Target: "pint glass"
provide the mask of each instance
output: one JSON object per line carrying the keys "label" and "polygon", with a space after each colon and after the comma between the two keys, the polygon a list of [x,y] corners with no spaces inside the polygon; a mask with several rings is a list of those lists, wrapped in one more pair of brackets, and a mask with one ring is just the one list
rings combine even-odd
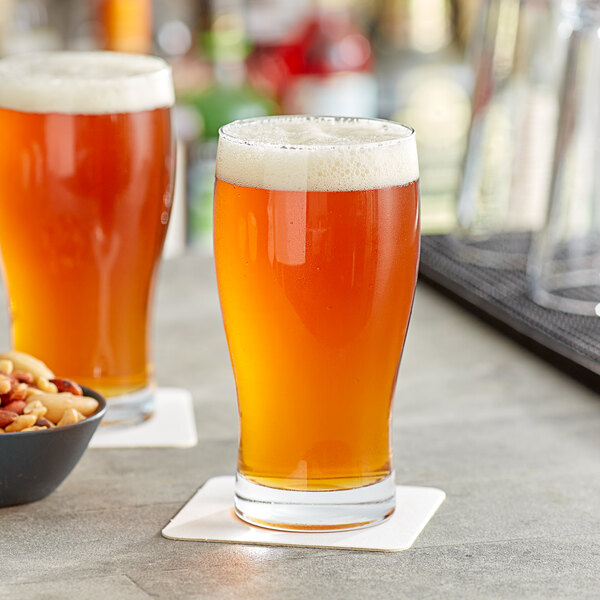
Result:
{"label": "pint glass", "polygon": [[396,504],[390,433],[392,398],[415,290],[420,237],[417,153],[413,130],[403,125],[379,120],[299,116],[258,118],[231,123],[221,129],[217,156],[214,241],[217,278],[224,323],[237,389],[240,424],[240,438],[235,499],[237,515],[249,522],[279,530],[342,530],[374,524],[390,516]]}
{"label": "pint glass", "polygon": [[137,421],[149,415],[152,409],[153,385],[149,322],[155,275],[170,213],[173,152],[170,111],[174,98],[170,68],[161,58],[98,52],[66,52],[15,56],[0,61],[0,245],[12,319],[12,342],[15,349],[32,354],[46,362],[57,375],[74,379],[110,397],[108,420]]}

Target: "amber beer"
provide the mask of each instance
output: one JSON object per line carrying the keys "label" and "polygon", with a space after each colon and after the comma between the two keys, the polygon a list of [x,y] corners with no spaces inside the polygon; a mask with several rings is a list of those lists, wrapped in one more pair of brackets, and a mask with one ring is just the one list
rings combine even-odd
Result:
{"label": "amber beer", "polygon": [[154,279],[166,231],[171,203],[172,141],[170,109],[174,99],[169,67],[161,59],[108,53],[59,53],[16,57],[0,61],[0,126],[3,142],[0,146],[0,243],[12,317],[12,339],[14,347],[43,359],[59,375],[73,378],[115,399],[143,401],[138,408],[147,411],[152,375],[149,321]]}
{"label": "amber beer", "polygon": [[[386,517],[393,509],[393,475],[390,433],[391,404],[415,289],[419,248],[419,191],[414,135],[407,127],[376,120],[280,117],[237,122],[222,129],[218,154],[215,205],[215,255],[221,305],[237,389],[241,424],[236,505],[239,516],[254,523],[286,529],[337,529],[368,524]],[[316,521],[310,514],[262,514],[260,507],[286,502],[276,492],[337,492],[361,489],[371,493],[378,485],[392,496],[382,503],[386,514],[346,516],[343,508]],[[302,504],[304,495],[289,501]],[[319,505],[324,495],[310,499]]]}

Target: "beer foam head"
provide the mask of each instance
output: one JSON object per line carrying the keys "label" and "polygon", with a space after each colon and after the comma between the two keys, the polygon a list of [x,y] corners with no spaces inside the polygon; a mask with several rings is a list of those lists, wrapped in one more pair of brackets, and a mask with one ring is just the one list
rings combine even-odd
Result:
{"label": "beer foam head", "polygon": [[164,61],[156,57],[108,52],[51,52],[9,56],[0,61],[0,107],[27,112],[89,114],[135,112],[170,106],[175,102],[170,66]]}
{"label": "beer foam head", "polygon": [[344,191],[376,189],[407,184],[418,179],[419,175],[415,137],[412,129],[401,124],[382,120],[340,117],[278,116],[235,121],[221,128],[218,149],[216,175],[222,181],[241,186],[290,191]]}

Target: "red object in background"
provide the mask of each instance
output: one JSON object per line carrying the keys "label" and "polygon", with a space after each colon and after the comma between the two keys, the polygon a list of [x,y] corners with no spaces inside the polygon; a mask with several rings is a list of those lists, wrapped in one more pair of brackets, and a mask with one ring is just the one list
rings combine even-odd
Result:
{"label": "red object in background", "polygon": [[[334,100],[330,91],[323,93],[323,86],[327,86],[334,82],[340,92],[349,92],[347,84],[351,81],[345,76],[343,82],[339,76],[356,75],[352,79],[352,87],[360,94],[358,87],[373,86],[373,56],[369,39],[354,23],[347,11],[320,11],[313,14],[286,38],[274,45],[258,45],[248,60],[249,75],[254,83],[278,98],[285,112],[322,112],[318,106],[319,102],[328,105]],[[350,111],[358,116],[374,116],[371,109],[363,105],[362,110]],[[302,106],[305,96],[312,97],[311,107]],[[306,108],[314,108],[317,110],[302,110]],[[370,101],[370,93],[365,96]],[[367,80],[359,76],[366,75]]]}
{"label": "red object in background", "polygon": [[370,43],[366,36],[355,26],[347,13],[342,12],[319,14],[306,23],[296,45],[292,47],[292,52],[289,58],[289,63],[294,74],[328,75],[340,72],[357,72],[370,71],[372,67],[372,57]]}

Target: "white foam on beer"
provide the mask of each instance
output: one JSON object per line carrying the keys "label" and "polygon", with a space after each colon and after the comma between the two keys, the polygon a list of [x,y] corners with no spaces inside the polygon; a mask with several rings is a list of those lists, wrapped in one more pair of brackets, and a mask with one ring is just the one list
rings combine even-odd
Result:
{"label": "white foam on beer", "polygon": [[220,180],[236,185],[286,191],[323,191],[366,190],[407,184],[418,179],[419,173],[415,138],[413,130],[401,124],[375,119],[357,119],[353,118],[292,116],[288,117],[267,117],[234,122],[222,127],[219,141],[216,174]]}
{"label": "white foam on beer", "polygon": [[172,106],[174,102],[174,93],[170,66],[165,61],[156,57],[108,52],[52,52],[9,56],[0,61],[0,107],[27,112],[47,113],[92,114],[134,112]]}

